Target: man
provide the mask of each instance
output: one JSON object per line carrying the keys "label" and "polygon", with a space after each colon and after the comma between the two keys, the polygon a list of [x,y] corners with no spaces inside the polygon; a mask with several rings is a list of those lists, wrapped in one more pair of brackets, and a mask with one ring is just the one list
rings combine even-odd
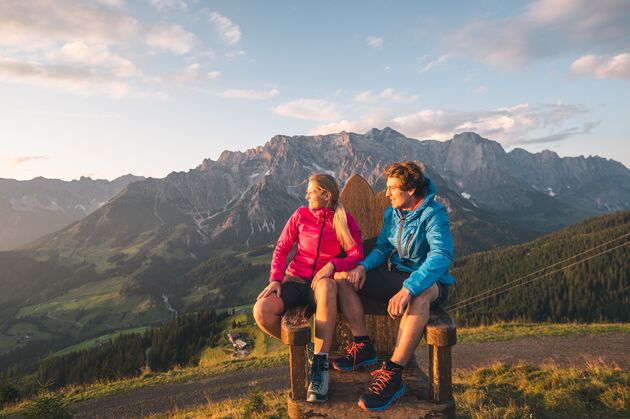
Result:
{"label": "man", "polygon": [[[372,365],[377,362],[375,349],[370,340],[363,321],[363,309],[359,294],[364,294],[373,299],[388,302],[387,311],[392,318],[401,317],[395,350],[390,359],[384,362],[382,368],[373,373],[374,379],[367,391],[359,398],[359,406],[363,409],[369,411],[386,409],[406,391],[401,375],[420,341],[429,317],[430,306],[442,305],[448,295],[448,287],[455,282],[449,271],[453,250],[446,209],[435,200],[435,188],[430,180],[424,176],[421,168],[413,162],[398,162],[384,169],[387,180],[386,196],[391,200],[391,206],[384,211],[384,222],[373,250],[356,268],[350,271],[345,281],[338,281],[339,304],[353,334],[354,338],[345,356],[333,361],[333,367],[340,371],[352,371],[358,366]],[[386,268],[388,257],[391,262],[391,271]]]}

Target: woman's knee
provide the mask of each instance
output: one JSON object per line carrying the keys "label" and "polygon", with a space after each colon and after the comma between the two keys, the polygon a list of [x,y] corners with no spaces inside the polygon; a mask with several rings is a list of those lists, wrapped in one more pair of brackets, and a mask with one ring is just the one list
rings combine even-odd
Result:
{"label": "woman's knee", "polygon": [[315,292],[319,294],[320,293],[333,295],[336,295],[337,291],[337,282],[330,278],[322,278],[317,283]]}
{"label": "woman's knee", "polygon": [[256,302],[253,309],[253,314],[255,321],[259,324],[267,324],[272,321],[277,317],[282,314],[281,309],[278,305],[278,302],[273,300],[276,296],[270,296],[261,299]]}

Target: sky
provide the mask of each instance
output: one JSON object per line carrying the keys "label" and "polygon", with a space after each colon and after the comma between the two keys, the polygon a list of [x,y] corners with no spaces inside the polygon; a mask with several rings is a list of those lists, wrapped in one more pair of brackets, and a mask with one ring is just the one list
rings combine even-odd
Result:
{"label": "sky", "polygon": [[343,131],[363,133],[373,128],[392,127],[410,138],[448,140],[458,132],[471,131],[501,143],[507,151],[517,147],[536,153],[548,148],[562,156],[597,155],[630,165],[630,9],[628,0],[434,1],[181,0],[0,0],[0,177],[24,180],[39,176],[69,180],[83,176],[110,179],[129,173],[160,178],[173,171],[188,171],[207,158],[217,159],[223,150],[244,150],[262,145],[275,135],[317,135]]}

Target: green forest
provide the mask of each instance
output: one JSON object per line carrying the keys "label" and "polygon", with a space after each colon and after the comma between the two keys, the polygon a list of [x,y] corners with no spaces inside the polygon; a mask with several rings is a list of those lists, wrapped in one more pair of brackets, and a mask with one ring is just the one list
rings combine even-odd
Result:
{"label": "green forest", "polygon": [[451,309],[459,326],[470,326],[506,321],[593,322],[597,321],[620,322],[630,321],[630,225],[630,210],[590,219],[528,243],[494,251],[476,254],[457,260],[451,270],[456,279],[456,284],[452,289],[446,307]]}

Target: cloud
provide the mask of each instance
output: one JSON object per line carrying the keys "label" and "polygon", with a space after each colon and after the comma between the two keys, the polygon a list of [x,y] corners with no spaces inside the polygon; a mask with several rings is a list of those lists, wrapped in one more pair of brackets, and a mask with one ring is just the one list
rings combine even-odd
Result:
{"label": "cloud", "polygon": [[184,0],[149,0],[152,6],[159,11],[174,11],[183,12],[188,10],[188,1]]}
{"label": "cloud", "polygon": [[571,71],[576,74],[593,76],[599,79],[609,78],[630,80],[630,53],[623,53],[611,57],[604,55],[599,56],[593,55],[585,55],[575,60],[571,66]]}
{"label": "cloud", "polygon": [[178,84],[197,83],[204,82],[211,79],[215,79],[221,76],[221,73],[218,71],[212,71],[201,74],[200,67],[199,63],[194,63],[189,65],[181,71],[172,75],[170,78],[172,81]]}
{"label": "cloud", "polygon": [[275,88],[267,91],[261,90],[228,89],[224,91],[222,94],[223,97],[229,99],[261,100],[271,99],[279,94],[279,90]]}
{"label": "cloud", "polygon": [[505,146],[559,141],[575,135],[589,134],[600,122],[584,122],[581,127],[564,127],[577,117],[587,113],[588,109],[582,106],[558,103],[532,106],[525,104],[474,112],[468,112],[452,110],[426,109],[411,113],[395,116],[385,114],[364,116],[354,120],[345,119],[318,126],[311,130],[311,134],[325,134],[342,131],[364,132],[372,128],[389,126],[398,130],[413,138],[423,139],[448,140],[458,133],[465,131],[473,131],[483,136],[501,141]]}
{"label": "cloud", "polygon": [[423,67],[420,72],[422,73],[427,71],[437,66],[441,65],[445,63],[451,58],[451,54],[446,54],[441,56],[437,59],[430,62],[423,66]]}
{"label": "cloud", "polygon": [[10,165],[14,168],[15,168],[20,165],[33,161],[40,160],[47,160],[48,158],[47,156],[35,155],[31,156],[19,156],[7,159]]}
{"label": "cloud", "polygon": [[232,61],[245,55],[246,54],[245,51],[241,50],[236,50],[234,51],[230,51],[225,54],[225,57],[229,59],[228,60]]}
{"label": "cloud", "polygon": [[59,63],[76,64],[85,66],[98,67],[109,69],[113,75],[120,77],[129,77],[141,75],[141,72],[134,63],[127,59],[112,53],[107,44],[99,44],[89,45],[79,41],[64,44],[61,48],[51,50],[45,54],[46,58]]}
{"label": "cloud", "polygon": [[367,90],[355,96],[353,100],[359,103],[374,103],[381,102],[385,100],[391,101],[396,103],[413,102],[417,101],[420,97],[417,95],[412,95],[405,92],[398,91],[392,88],[388,88],[377,94],[373,94],[371,90]]}
{"label": "cloud", "polygon": [[191,33],[187,31],[179,25],[159,24],[149,30],[145,38],[147,45],[154,48],[169,51],[181,55],[190,51],[196,42],[196,37]]}
{"label": "cloud", "polygon": [[303,98],[288,102],[272,108],[272,111],[277,114],[282,116],[306,120],[321,121],[332,121],[336,119],[339,119],[340,113],[335,104],[323,100],[315,99],[308,99]]}
{"label": "cloud", "polygon": [[59,65],[48,65],[30,61],[22,61],[10,58],[0,58],[0,80],[19,83],[24,83],[36,86],[53,87],[83,95],[90,95],[96,93],[102,93],[118,99],[130,93],[132,89],[130,85],[110,75],[96,73],[93,69]]}
{"label": "cloud", "polygon": [[456,52],[474,57],[489,64],[506,68],[517,68],[539,60],[573,51],[583,51],[591,48],[616,49],[627,46],[628,37],[627,29],[630,25],[630,10],[626,0],[603,0],[595,2],[588,0],[539,0],[532,3],[520,15],[496,20],[478,20],[469,24],[449,37],[448,42]]}
{"label": "cloud", "polygon": [[0,44],[14,48],[36,49],[41,48],[48,48],[58,42],[69,42],[79,40],[88,43],[118,43],[136,33],[139,29],[139,23],[133,18],[126,15],[120,10],[100,4],[83,2],[79,3],[71,0],[2,0],[0,4]]}
{"label": "cloud", "polygon": [[233,45],[239,42],[241,38],[241,31],[239,26],[235,24],[228,18],[216,12],[211,12],[209,18],[210,22],[214,27],[215,31],[219,37],[225,44],[229,45]]}
{"label": "cloud", "polygon": [[367,45],[375,49],[382,49],[383,47],[383,42],[384,44],[383,38],[379,37],[371,36],[367,36],[366,41]]}

